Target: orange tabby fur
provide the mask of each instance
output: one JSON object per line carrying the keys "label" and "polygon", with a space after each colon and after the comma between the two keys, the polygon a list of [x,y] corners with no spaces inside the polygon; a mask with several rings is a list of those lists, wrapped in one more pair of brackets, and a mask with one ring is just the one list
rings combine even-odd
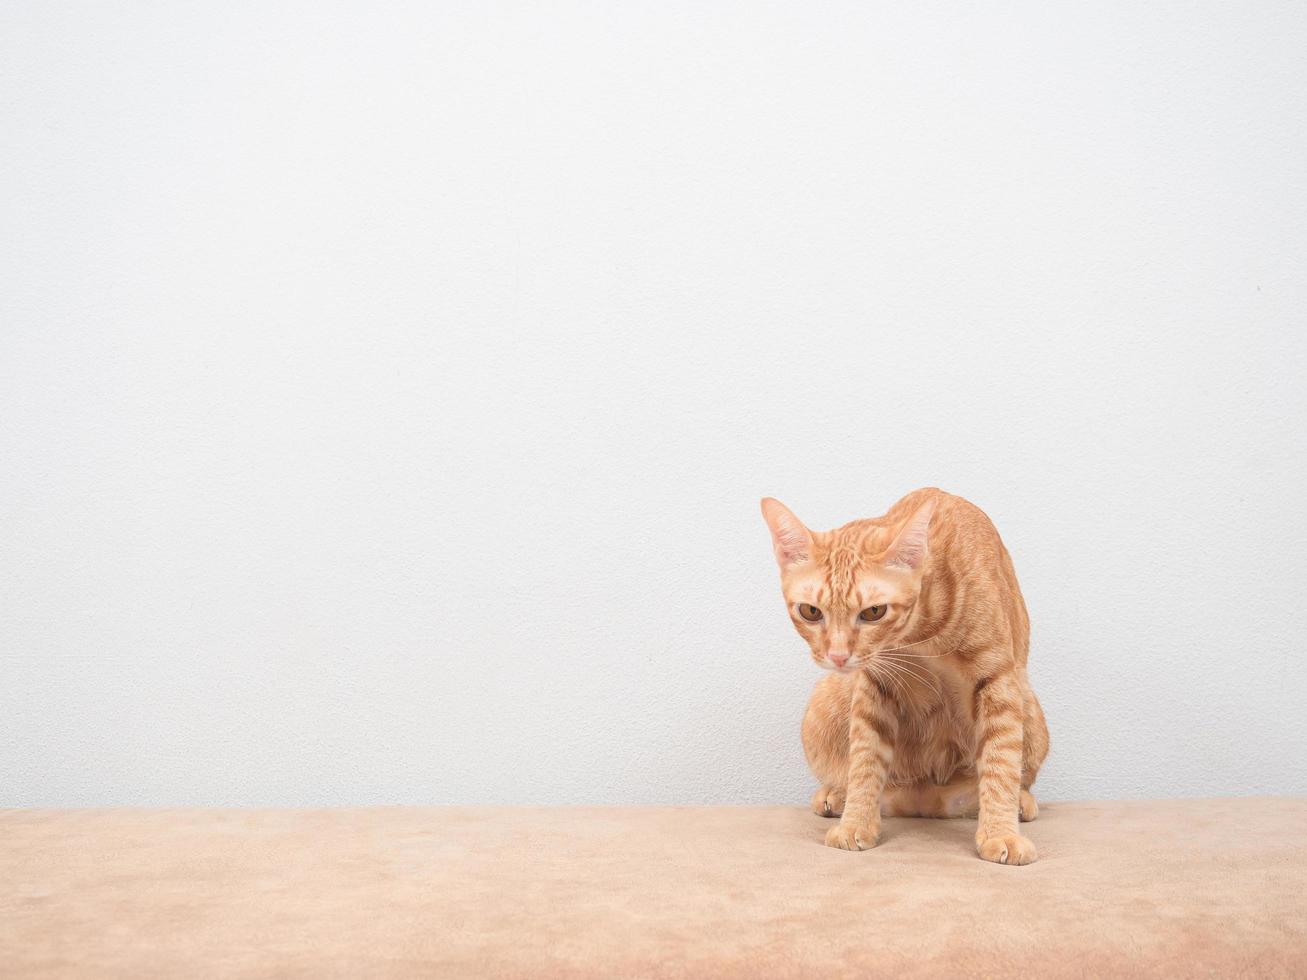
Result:
{"label": "orange tabby fur", "polygon": [[[811,532],[781,503],[769,497],[761,502],[781,569],[782,587],[794,625],[810,646],[815,662],[836,672],[817,683],[803,721],[801,737],[809,763],[822,785],[812,802],[815,813],[841,818],[825,837],[829,846],[862,850],[879,841],[881,815],[935,817],[978,815],[977,851],[984,860],[1022,865],[1036,860],[1035,846],[1018,830],[1018,820],[1034,820],[1038,808],[1029,790],[1048,751],[1046,720],[1026,676],[1030,623],[1011,560],[989,517],[968,501],[932,487],[907,494],[882,517],[855,521],[829,532]],[[808,622],[800,613],[800,603],[818,608],[821,621]],[[859,618],[862,610],[884,617],[870,623]]]}

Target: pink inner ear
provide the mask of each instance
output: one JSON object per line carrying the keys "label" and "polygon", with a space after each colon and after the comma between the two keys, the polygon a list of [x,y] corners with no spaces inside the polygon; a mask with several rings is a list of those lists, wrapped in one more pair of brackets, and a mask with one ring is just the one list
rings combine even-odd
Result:
{"label": "pink inner ear", "polygon": [[783,566],[809,560],[810,537],[808,532],[793,514],[778,501],[767,497],[762,503],[763,513],[773,537],[774,549],[778,562]]}
{"label": "pink inner ear", "polygon": [[896,547],[887,564],[898,565],[912,569],[917,568],[925,558],[926,549],[923,535],[922,541],[906,541],[896,543]]}
{"label": "pink inner ear", "polygon": [[809,558],[807,536],[794,528],[787,527],[779,530],[775,537],[775,546],[778,559],[786,563],[805,561]]}
{"label": "pink inner ear", "polygon": [[924,562],[928,548],[928,533],[935,506],[933,500],[920,508],[895,540],[889,551],[886,564],[900,566],[915,570]]}

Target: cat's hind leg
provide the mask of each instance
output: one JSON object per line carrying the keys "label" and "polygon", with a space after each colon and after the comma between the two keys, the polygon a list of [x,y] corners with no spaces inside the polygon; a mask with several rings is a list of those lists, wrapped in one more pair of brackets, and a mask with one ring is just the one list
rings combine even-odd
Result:
{"label": "cat's hind leg", "polygon": [[1039,808],[1030,790],[1048,753],[1049,739],[1046,722],[1040,704],[1027,682],[1024,689],[1023,722],[1023,760],[1019,817],[1022,822],[1034,821],[1038,816]]}
{"label": "cat's hind leg", "polygon": [[1021,676],[1023,699],[1023,751],[1019,817],[1021,822],[1035,821],[1039,812],[1038,805],[1030,790],[1049,751],[1049,737],[1045,718],[1038,700],[1023,672]]}
{"label": "cat's hind leg", "polygon": [[823,785],[817,790],[811,801],[811,809],[815,814],[825,817],[839,817],[843,811],[845,799],[845,788]]}
{"label": "cat's hind leg", "polygon": [[[978,813],[978,786],[974,773],[954,778],[947,785],[922,782],[887,788],[882,799],[882,815],[887,816],[902,816],[936,818],[976,817]],[[1030,822],[1037,818],[1039,810],[1036,800],[1028,789],[1021,789],[1018,819],[1022,822]]]}
{"label": "cat's hind leg", "polygon": [[1020,793],[1019,818],[1020,822],[1030,822],[1038,818],[1039,808],[1037,802],[1029,790],[1023,788]]}
{"label": "cat's hind leg", "polygon": [[975,773],[954,777],[947,785],[924,781],[893,787],[886,790],[882,798],[882,815],[887,816],[902,816],[946,819],[964,817],[975,817],[978,812],[978,791]]}
{"label": "cat's hind leg", "polygon": [[836,817],[843,813],[848,772],[849,721],[851,689],[846,675],[830,674],[816,685],[802,723],[802,744],[811,770],[822,784],[811,800],[811,810],[819,816]]}

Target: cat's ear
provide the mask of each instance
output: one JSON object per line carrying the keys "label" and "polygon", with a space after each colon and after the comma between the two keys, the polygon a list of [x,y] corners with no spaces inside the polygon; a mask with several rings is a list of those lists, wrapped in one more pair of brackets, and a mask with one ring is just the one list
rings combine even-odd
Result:
{"label": "cat's ear", "polygon": [[928,531],[937,502],[933,499],[921,505],[903,527],[886,553],[884,564],[916,571],[922,567],[928,555]]}
{"label": "cat's ear", "polygon": [[781,569],[810,560],[812,552],[812,535],[799,519],[786,507],[775,498],[762,498],[761,505],[762,512],[771,532],[775,554]]}

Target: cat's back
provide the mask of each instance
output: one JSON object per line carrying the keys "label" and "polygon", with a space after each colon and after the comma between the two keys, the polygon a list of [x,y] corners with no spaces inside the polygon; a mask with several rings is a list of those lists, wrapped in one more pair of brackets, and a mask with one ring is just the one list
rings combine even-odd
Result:
{"label": "cat's back", "polygon": [[945,583],[945,592],[966,596],[973,616],[985,618],[987,609],[1007,622],[1019,662],[1025,664],[1029,640],[1029,618],[1013,563],[997,529],[984,510],[962,497],[931,486],[913,491],[893,505],[886,515],[893,528],[904,522],[931,498],[937,502],[929,533],[932,577]]}
{"label": "cat's back", "polygon": [[883,526],[891,537],[921,506],[931,500],[935,500],[935,509],[928,537],[932,553],[945,555],[951,559],[961,557],[951,553],[955,551],[992,561],[999,553],[1005,553],[998,531],[988,516],[982,509],[965,498],[936,487],[925,487],[910,492],[898,500],[882,517],[873,519],[869,522]]}
{"label": "cat's back", "polygon": [[887,548],[909,519],[927,502],[933,500],[935,507],[928,534],[933,574],[962,579],[993,579],[1007,587],[1016,588],[1016,581],[1010,558],[994,524],[982,509],[965,498],[936,487],[925,487],[910,492],[898,500],[882,516],[854,521],[823,536],[823,544],[860,543],[865,551],[872,552]]}

